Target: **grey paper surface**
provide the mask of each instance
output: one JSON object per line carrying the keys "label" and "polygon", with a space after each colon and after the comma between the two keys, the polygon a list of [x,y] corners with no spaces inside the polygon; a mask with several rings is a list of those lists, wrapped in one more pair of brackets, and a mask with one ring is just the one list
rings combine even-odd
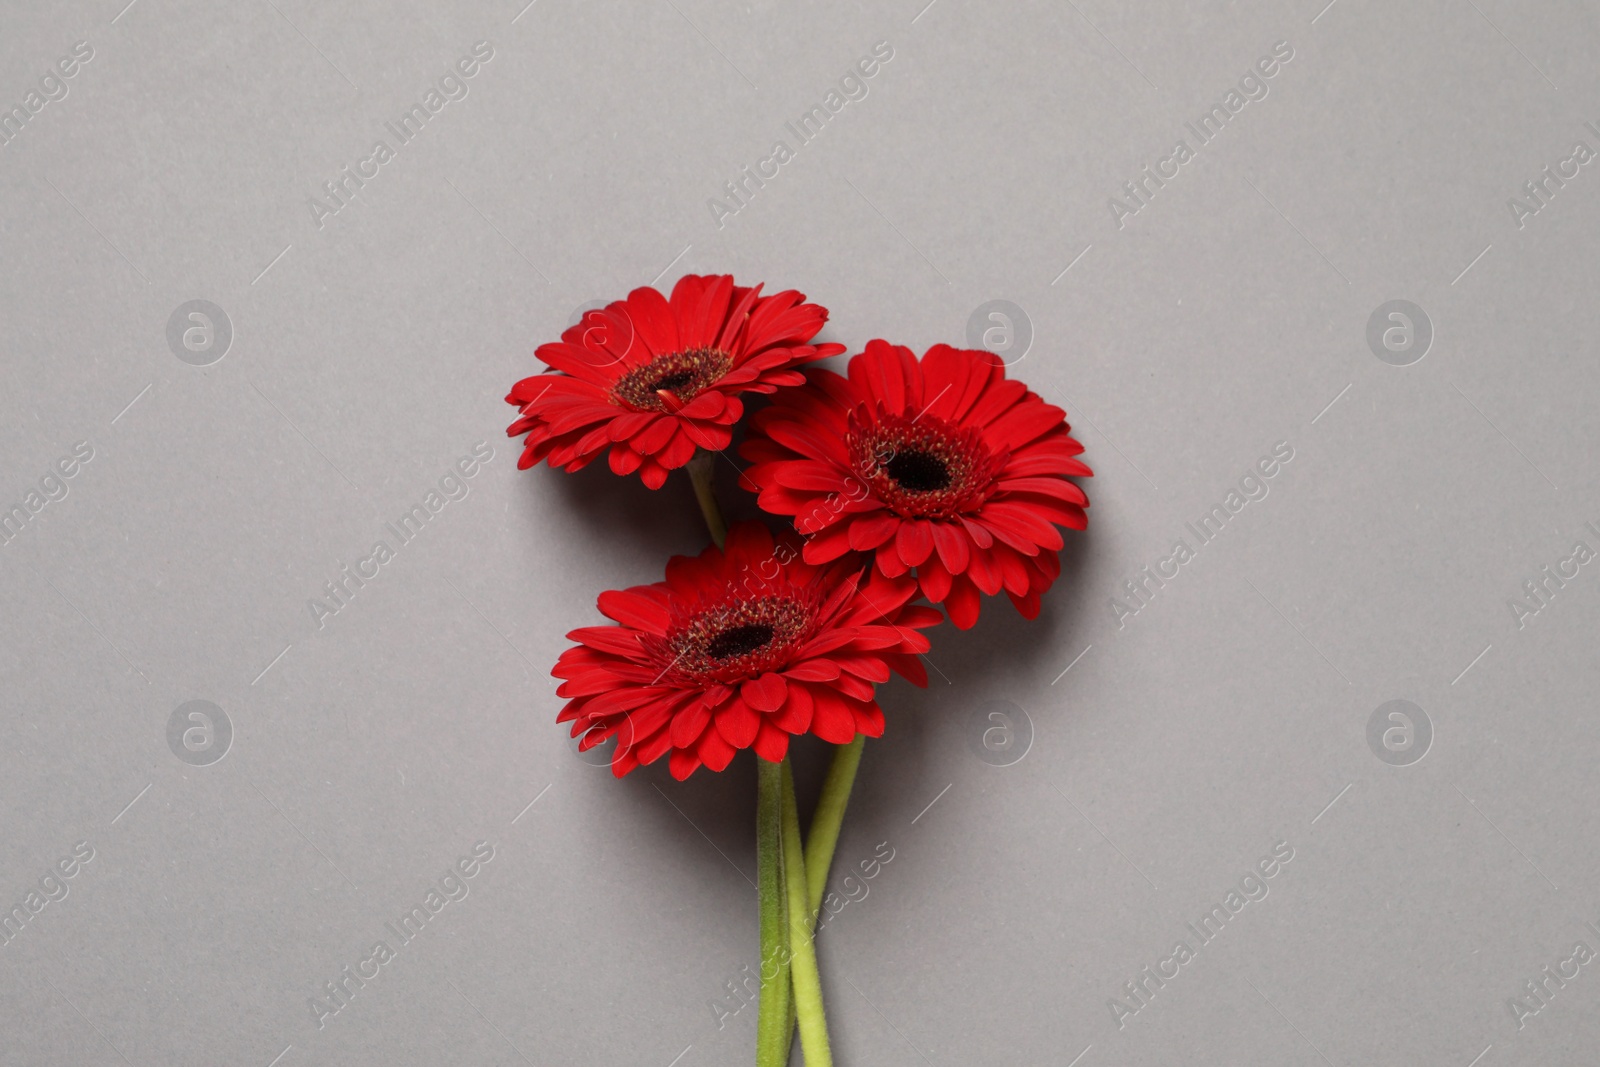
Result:
{"label": "grey paper surface", "polygon": [[[566,740],[548,670],[604,589],[657,580],[667,556],[706,542],[685,477],[655,493],[606,471],[518,473],[503,395],[582,306],[693,271],[800,289],[832,310],[826,341],[987,344],[1070,417],[1094,467],[1090,516],[1035,624],[994,603],[974,631],[936,630],[931,687],[885,686],[888,735],[868,745],[833,879],[852,898],[818,938],[837,1062],[875,1065],[1584,1064],[1600,1038],[1596,623],[1600,496],[1595,239],[1600,235],[1600,15],[1579,2],[899,3],[352,3],[112,1],[4,5],[0,115],[1,504],[14,516],[1,549],[0,905],[23,908],[0,947],[0,1062],[19,1065],[738,1064],[752,1061],[756,1010],[733,993],[756,958],[752,762],[676,784],[660,764],[616,782]],[[382,540],[394,555],[335,612],[325,588]],[[387,529],[468,467],[426,526],[404,543]],[[802,805],[813,802],[828,753],[815,741],[796,746]],[[446,901],[418,931],[401,924],[433,891]],[[724,464],[719,489],[734,514],[751,512]],[[336,1014],[311,1007],[337,981],[347,995]]]}

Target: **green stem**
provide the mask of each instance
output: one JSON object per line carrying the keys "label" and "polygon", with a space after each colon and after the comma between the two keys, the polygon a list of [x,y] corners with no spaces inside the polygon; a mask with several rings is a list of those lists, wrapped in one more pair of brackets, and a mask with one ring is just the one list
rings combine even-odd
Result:
{"label": "green stem", "polygon": [[[813,928],[819,916],[826,885],[846,808],[864,749],[865,735],[858,735],[851,743],[836,747],[812,820],[805,847],[807,902],[806,912]],[[794,1032],[794,1007],[791,1002],[788,1014],[790,1041]]]}
{"label": "green stem", "polygon": [[789,921],[782,851],[783,767],[758,757],[757,838],[758,894],[760,922],[760,990],[758,1014],[757,1067],[787,1067],[788,1056],[790,975]]}
{"label": "green stem", "polygon": [[[790,974],[803,1053],[807,1067],[832,1067],[820,980],[814,948],[811,914],[806,907],[807,893],[806,870],[794,794],[790,761],[786,757],[781,766],[782,782],[782,831],[784,875],[787,891],[791,969]],[[787,1032],[781,1042],[787,1047]]]}
{"label": "green stem", "polygon": [[687,464],[687,470],[708,530],[717,547],[723,547],[727,532],[727,526],[716,500],[713,486],[715,454],[700,448]]}
{"label": "green stem", "polygon": [[820,908],[846,808],[864,749],[865,735],[858,734],[851,742],[836,749],[815,810],[807,839],[805,852],[808,913],[816,913]]}

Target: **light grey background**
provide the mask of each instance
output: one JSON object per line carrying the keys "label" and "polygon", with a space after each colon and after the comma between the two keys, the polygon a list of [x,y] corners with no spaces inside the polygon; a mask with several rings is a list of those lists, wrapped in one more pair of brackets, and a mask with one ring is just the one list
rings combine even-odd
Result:
{"label": "light grey background", "polygon": [[[869,746],[837,858],[844,868],[887,841],[895,855],[818,940],[840,1064],[1575,1064],[1593,1061],[1600,978],[1589,965],[1520,1028],[1507,1002],[1581,940],[1600,951],[1595,628],[1595,563],[1522,624],[1507,603],[1600,527],[1596,349],[1600,165],[1587,165],[1521,226],[1507,202],[1581,140],[1600,150],[1600,16],[1578,0],[1294,3],[909,2],[351,3],[7,3],[0,15],[0,103],[10,109],[81,39],[95,55],[0,153],[0,284],[4,355],[0,503],[18,503],[80,440],[94,456],[1,552],[0,905],[16,904],[81,840],[95,856],[0,952],[4,1064],[738,1064],[751,1060],[756,1011],[712,1007],[756,953],[751,762],[678,785],[658,765],[620,782],[575,756],[547,671],[602,589],[656,580],[669,553],[697,551],[706,540],[682,475],[656,494],[606,471],[517,473],[503,395],[580,306],[692,270],[801,289],[833,310],[826,340],[960,343],[979,304],[1009,299],[1030,317],[1034,343],[1012,372],[1068,411],[1094,468],[1090,531],[1068,539],[1064,573],[1032,626],[994,602],[973,632],[936,631],[932,687],[886,686],[889,733]],[[469,888],[320,1030],[308,1005],[479,840],[496,850]],[[1108,1004],[1281,840],[1295,851],[1270,888],[1121,1028]],[[318,627],[307,604],[481,440],[494,458],[345,608]],[[1280,441],[1295,451],[1271,485],[1120,627],[1111,600]],[[494,58],[320,229],[307,205],[480,40]],[[1391,299],[1420,305],[1435,331],[1425,359],[1395,368],[1368,350],[1368,316]],[[1425,759],[1394,767],[1368,748],[1368,718],[1395,698],[1423,708],[1434,734]],[[168,719],[188,700],[214,701],[233,725],[226,758],[197,767],[168,748]],[[196,298],[225,310],[233,340],[220,362],[193,367],[167,345],[168,316]],[[1294,55],[1210,145],[1186,130],[1281,40]],[[894,55],[809,145],[785,130],[883,40]],[[1034,740],[1020,762],[980,760],[971,741],[997,700],[1025,710]],[[1196,156],[1120,228],[1109,200],[1182,138]],[[796,156],[721,225],[708,203],[780,139]],[[807,804],[827,755],[808,743],[796,755]],[[729,510],[747,511],[723,465]]]}

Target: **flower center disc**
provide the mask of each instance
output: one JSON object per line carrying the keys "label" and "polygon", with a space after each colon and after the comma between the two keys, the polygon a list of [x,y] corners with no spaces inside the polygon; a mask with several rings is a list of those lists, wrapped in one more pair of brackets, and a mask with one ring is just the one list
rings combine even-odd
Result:
{"label": "flower center disc", "polygon": [[852,417],[845,439],[855,471],[877,498],[900,515],[949,519],[977,508],[986,498],[1000,464],[985,445],[978,430],[961,430],[937,418],[924,415],[915,420],[880,414],[869,423],[863,410]]}
{"label": "flower center disc", "polygon": [[681,402],[687,402],[720,380],[731,369],[732,359],[729,354],[713,348],[697,348],[659,356],[623,374],[612,386],[611,397],[614,402],[636,411],[668,411],[668,407],[659,393],[663,391],[671,394]]}
{"label": "flower center disc", "polygon": [[661,379],[654,384],[652,391],[658,392],[662,390],[672,391],[683,387],[693,381],[694,375],[688,371],[678,371]]}
{"label": "flower center disc", "polygon": [[729,597],[688,611],[669,630],[662,653],[669,664],[663,674],[698,684],[733,682],[758,676],[763,672],[784,666],[793,652],[807,640],[813,628],[817,605],[805,592],[788,587],[775,591],[770,586],[744,598],[735,589]]}
{"label": "flower center disc", "polygon": [[894,454],[884,465],[886,472],[903,490],[914,493],[923,493],[947,489],[951,482],[951,475],[946,463],[937,455],[928,452],[907,451]]}
{"label": "flower center disc", "polygon": [[705,654],[713,659],[723,660],[752,653],[767,645],[772,639],[775,632],[772,626],[764,624],[748,624],[723,631],[714,637],[705,647]]}

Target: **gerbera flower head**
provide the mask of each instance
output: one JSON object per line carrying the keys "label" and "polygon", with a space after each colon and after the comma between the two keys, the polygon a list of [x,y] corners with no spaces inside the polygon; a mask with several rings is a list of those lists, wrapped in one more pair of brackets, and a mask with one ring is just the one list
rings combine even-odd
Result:
{"label": "gerbera flower head", "polygon": [[1087,496],[1071,478],[1093,473],[1077,457],[1084,449],[1070,434],[1064,412],[1005,375],[1004,364],[990,352],[934,345],[919,362],[907,348],[876,339],[848,363],[848,377],[814,368],[804,389],[787,391],[754,417],[740,453],[753,464],[744,473],[769,513],[793,516],[798,530],[809,535],[803,558],[818,565],[858,552],[872,553],[875,572],[894,579],[913,572],[925,597],[943,605],[956,626],[969,629],[978,618],[981,597],[1005,590],[1025,618],[1037,617],[1041,596],[1059,574],[1060,527],[1085,529]]}
{"label": "gerbera flower head", "polygon": [[917,584],[907,576],[891,578],[846,560],[819,566],[803,561],[799,538],[791,533],[775,538],[761,523],[745,522],[730,528],[724,549],[708,548],[697,557],[672,557],[663,582],[601,594],[598,609],[619,625],[584,627],[566,635],[578,644],[562,653],[552,673],[564,681],[557,694],[570,699],[556,721],[571,722],[582,751],[617,736],[612,768],[617,777],[668,754],[671,774],[681,781],[703,765],[720,772],[740,749],[753,748],[761,758],[776,762],[785,756],[791,735],[810,733],[836,744],[883,733],[884,717],[873,688],[895,672],[922,686],[927,676],[917,655],[930,647],[921,630],[943,619],[936,609],[916,604]]}
{"label": "gerbera flower head", "polygon": [[744,413],[740,392],[768,393],[804,381],[798,366],[844,352],[842,344],[809,344],[828,319],[827,311],[793,290],[762,296],[760,289],[736,286],[731,275],[681,277],[669,299],[652,287],[635,288],[627,298],[588,312],[557,341],[539,346],[535,353],[552,371],[519,380],[505,399],[522,413],[507,429],[508,436],[528,435],[518,466],[525,470],[542,460],[574,472],[608,450],[611,470],[624,475],[636,472],[650,488],[660,488],[670,470],[684,466],[698,448],[721,450],[729,445],[732,427]]}

